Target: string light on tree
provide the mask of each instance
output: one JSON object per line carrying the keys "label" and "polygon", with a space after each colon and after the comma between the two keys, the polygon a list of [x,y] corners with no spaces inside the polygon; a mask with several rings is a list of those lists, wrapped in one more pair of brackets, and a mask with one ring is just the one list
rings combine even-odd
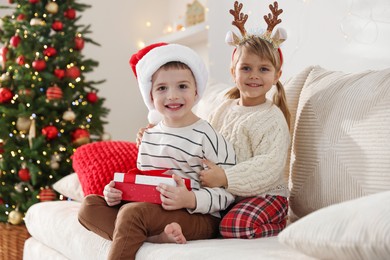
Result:
{"label": "string light on tree", "polygon": [[94,86],[102,81],[87,81],[87,75],[98,63],[92,59],[86,59],[82,53],[86,44],[94,42],[87,36],[90,32],[89,26],[80,25],[77,15],[90,6],[74,1],[38,0],[14,1],[8,0],[15,3],[14,13],[0,18],[0,178],[0,221],[18,224],[22,222],[24,214],[31,205],[38,202],[59,199],[52,188],[52,184],[73,171],[71,156],[78,146],[91,142],[90,135],[96,136],[98,141],[104,131],[102,118],[107,115],[109,109],[103,108],[104,97],[98,97],[99,90]]}

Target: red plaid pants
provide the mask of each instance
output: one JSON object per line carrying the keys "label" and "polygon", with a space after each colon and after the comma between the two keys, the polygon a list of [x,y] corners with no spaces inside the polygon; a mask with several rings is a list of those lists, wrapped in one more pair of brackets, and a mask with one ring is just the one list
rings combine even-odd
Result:
{"label": "red plaid pants", "polygon": [[247,198],[235,204],[223,218],[219,227],[221,235],[225,238],[243,238],[247,239],[252,238],[256,238],[274,236],[284,229],[286,225],[288,206],[287,198],[280,196],[274,196],[266,195],[265,197],[259,196]]}

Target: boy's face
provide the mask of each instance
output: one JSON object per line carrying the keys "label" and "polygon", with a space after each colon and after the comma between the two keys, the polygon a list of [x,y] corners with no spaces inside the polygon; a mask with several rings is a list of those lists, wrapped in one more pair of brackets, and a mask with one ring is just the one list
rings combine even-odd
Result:
{"label": "boy's face", "polygon": [[197,96],[195,80],[190,69],[181,69],[171,68],[167,69],[161,68],[156,71],[152,77],[152,84],[151,97],[155,107],[164,117],[164,122],[167,126],[178,127],[182,127],[191,124],[195,115],[191,112]]}

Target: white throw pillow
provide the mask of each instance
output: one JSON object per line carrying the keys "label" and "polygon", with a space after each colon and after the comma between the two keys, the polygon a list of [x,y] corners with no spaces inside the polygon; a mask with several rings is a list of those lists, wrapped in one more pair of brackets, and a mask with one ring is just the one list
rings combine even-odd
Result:
{"label": "white throw pillow", "polygon": [[84,195],[80,182],[76,173],[72,173],[62,178],[55,183],[53,185],[53,189],[60,193],[61,194],[73,200],[81,202],[84,198]]}
{"label": "white throw pillow", "polygon": [[337,204],[324,208],[310,214],[291,224],[284,230],[280,233],[278,238],[280,242],[293,248],[305,254],[321,259],[333,259],[354,260],[365,259],[369,260],[378,259],[390,259],[390,191],[386,191]]}
{"label": "white throw pillow", "polygon": [[311,70],[301,91],[295,122],[291,161],[291,174],[292,188],[289,202],[293,213],[300,218],[323,207],[368,195],[378,192],[390,190],[390,69],[349,74],[341,72],[327,70],[317,66]]}

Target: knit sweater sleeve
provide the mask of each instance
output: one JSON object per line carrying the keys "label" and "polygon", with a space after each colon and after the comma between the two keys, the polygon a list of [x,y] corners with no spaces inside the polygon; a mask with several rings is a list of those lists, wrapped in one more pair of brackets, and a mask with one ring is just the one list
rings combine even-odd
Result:
{"label": "knit sweater sleeve", "polygon": [[245,130],[240,133],[246,136],[237,139],[235,146],[237,156],[243,158],[239,153],[244,151],[247,155],[250,148],[251,156],[245,160],[243,160],[236,165],[224,170],[228,180],[228,185],[227,190],[233,194],[239,196],[255,196],[266,192],[275,188],[283,177],[285,164],[287,159],[287,154],[290,144],[290,138],[288,128],[282,113],[277,109],[271,110],[266,116],[254,118],[246,122],[244,126]]}

